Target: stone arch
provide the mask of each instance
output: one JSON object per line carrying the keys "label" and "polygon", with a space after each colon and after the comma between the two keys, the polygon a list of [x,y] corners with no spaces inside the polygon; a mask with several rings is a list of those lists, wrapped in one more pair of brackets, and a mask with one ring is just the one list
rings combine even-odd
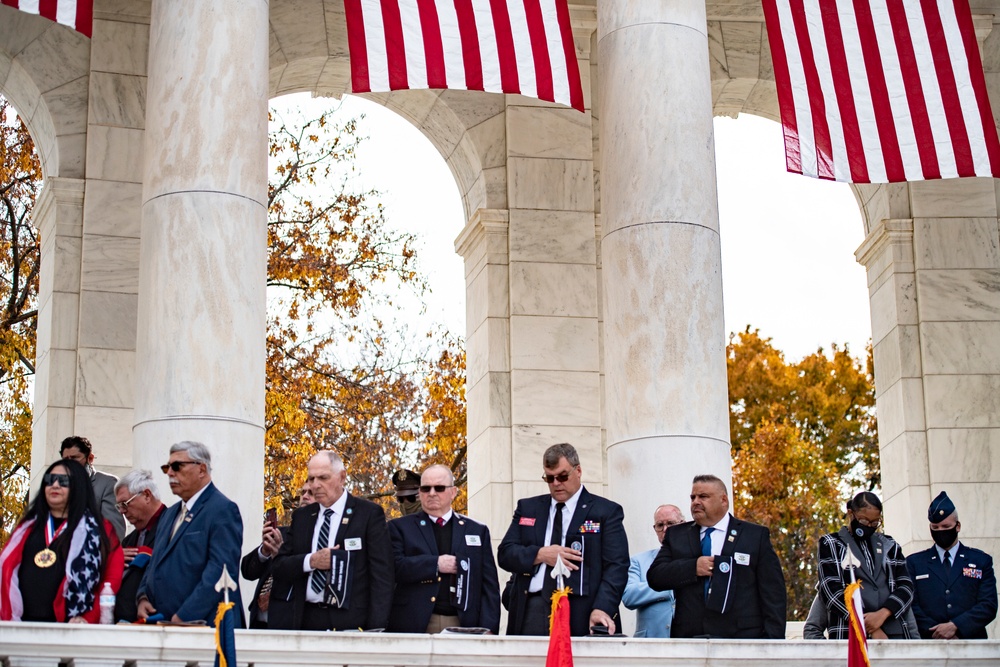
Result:
{"label": "stone arch", "polygon": [[[388,108],[409,121],[431,141],[448,165],[458,185],[467,219],[479,208],[506,209],[506,172],[503,163],[504,100],[502,96],[463,91],[438,91],[416,90],[362,95]],[[269,93],[271,97],[303,91],[337,98],[350,91],[350,71],[343,3],[312,3],[307,6],[287,0],[273,0],[270,9],[270,78]]]}
{"label": "stone arch", "polygon": [[90,40],[77,32],[48,20],[0,5],[0,91],[16,108],[28,127],[40,156],[44,177],[83,178],[85,173],[86,142],[90,61]]}

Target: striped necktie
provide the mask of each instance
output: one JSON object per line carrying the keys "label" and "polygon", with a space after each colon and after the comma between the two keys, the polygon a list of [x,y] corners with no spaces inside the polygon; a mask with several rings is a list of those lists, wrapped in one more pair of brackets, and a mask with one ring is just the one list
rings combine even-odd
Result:
{"label": "striped necktie", "polygon": [[[318,538],[316,551],[323,549],[328,547],[330,534],[332,514],[334,513],[332,508],[329,508],[324,511],[324,520],[321,526]],[[313,570],[310,577],[310,586],[315,593],[322,593],[327,576],[326,571],[320,570]]]}

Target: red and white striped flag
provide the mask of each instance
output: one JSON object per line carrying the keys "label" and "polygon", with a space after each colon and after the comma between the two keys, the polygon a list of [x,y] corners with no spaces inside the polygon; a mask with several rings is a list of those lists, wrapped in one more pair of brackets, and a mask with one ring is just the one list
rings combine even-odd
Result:
{"label": "red and white striped flag", "polygon": [[404,89],[459,89],[524,95],[584,110],[583,92],[575,50],[567,0],[345,0],[353,92],[381,92]]}
{"label": "red and white striped flag", "polygon": [[56,22],[74,29],[88,37],[92,37],[93,5],[93,0],[0,0],[0,4],[18,9],[25,12],[42,16]]}
{"label": "red and white striped flag", "polygon": [[848,654],[847,667],[871,667],[868,654],[867,635],[864,625],[864,615],[861,594],[861,582],[853,581],[844,590],[844,601],[848,611],[849,632],[848,637]]}
{"label": "red and white striped flag", "polygon": [[853,183],[878,183],[975,176],[1000,177],[1000,146],[988,96],[968,0],[762,0],[785,139],[787,170],[809,176]]}

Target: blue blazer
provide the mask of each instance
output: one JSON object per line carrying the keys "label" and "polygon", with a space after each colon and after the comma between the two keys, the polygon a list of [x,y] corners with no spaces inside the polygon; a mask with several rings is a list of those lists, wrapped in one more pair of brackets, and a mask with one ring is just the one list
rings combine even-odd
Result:
{"label": "blue blazer", "polygon": [[[437,570],[438,550],[431,520],[424,511],[390,521],[388,525],[395,561],[395,589],[388,629],[395,632],[424,633],[428,625],[439,589],[440,577]],[[490,533],[487,526],[457,513],[453,513],[451,553],[460,561],[467,561],[469,576],[467,604],[457,610],[461,627],[484,627],[499,635],[500,609],[500,595],[498,575],[493,555]]]}
{"label": "blue blazer", "polygon": [[655,591],[650,588],[646,580],[646,573],[660,549],[656,548],[641,553],[631,558],[627,584],[623,596],[622,601],[625,607],[637,611],[635,637],[658,638],[669,638],[675,603],[673,591]]}
{"label": "blue blazer", "polygon": [[[156,610],[168,620],[175,614],[184,621],[204,620],[213,626],[218,605],[223,599],[222,593],[214,590],[225,564],[231,576],[238,585],[243,526],[238,506],[209,483],[171,540],[170,534],[181,508],[180,501],[164,510],[158,522],[155,540],[156,547],[139,587],[137,599],[146,597]],[[238,589],[229,596],[238,615],[235,627],[245,627],[242,603]]]}
{"label": "blue blazer", "polygon": [[[584,547],[584,558],[581,569],[572,572],[567,582],[570,589],[570,623],[572,636],[583,636],[589,634],[591,611],[600,609],[609,615],[620,630],[619,606],[627,580],[629,563],[627,539],[623,523],[623,508],[616,503],[590,493],[583,488],[574,514],[566,531],[566,545],[581,541]],[[548,520],[551,497],[547,494],[518,501],[511,523],[498,549],[498,565],[512,574],[504,595],[509,612],[507,634],[521,634],[529,585],[537,567],[533,562],[544,541]]]}
{"label": "blue blazer", "polygon": [[957,626],[959,639],[987,639],[986,627],[996,618],[998,606],[997,587],[992,558],[985,552],[960,544],[954,562],[947,577],[935,547],[913,554],[906,558],[907,568],[914,585],[913,610],[921,638],[932,638],[930,628],[940,623],[951,621]]}

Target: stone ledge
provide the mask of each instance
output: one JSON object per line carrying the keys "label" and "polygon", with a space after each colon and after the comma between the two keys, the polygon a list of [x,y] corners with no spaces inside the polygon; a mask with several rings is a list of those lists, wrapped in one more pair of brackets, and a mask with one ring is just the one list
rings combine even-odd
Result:
{"label": "stone ledge", "polygon": [[[544,665],[547,638],[444,636],[440,635],[279,632],[241,630],[236,633],[238,666],[303,665],[326,665],[334,655],[338,665],[393,665],[531,667]],[[214,658],[214,633],[209,629],[195,628],[83,626],[29,623],[0,623],[0,661],[13,667],[30,664],[56,666],[57,662],[73,659],[90,667],[157,664],[210,665]],[[574,663],[580,667],[619,664],[654,667],[697,664],[712,667],[739,663],[772,667],[799,665],[841,667],[846,659],[846,641],[707,640],[597,639],[580,638],[573,640]],[[870,643],[870,657],[879,667],[929,665],[985,664],[1000,655],[1000,640],[983,641],[878,641]]]}

